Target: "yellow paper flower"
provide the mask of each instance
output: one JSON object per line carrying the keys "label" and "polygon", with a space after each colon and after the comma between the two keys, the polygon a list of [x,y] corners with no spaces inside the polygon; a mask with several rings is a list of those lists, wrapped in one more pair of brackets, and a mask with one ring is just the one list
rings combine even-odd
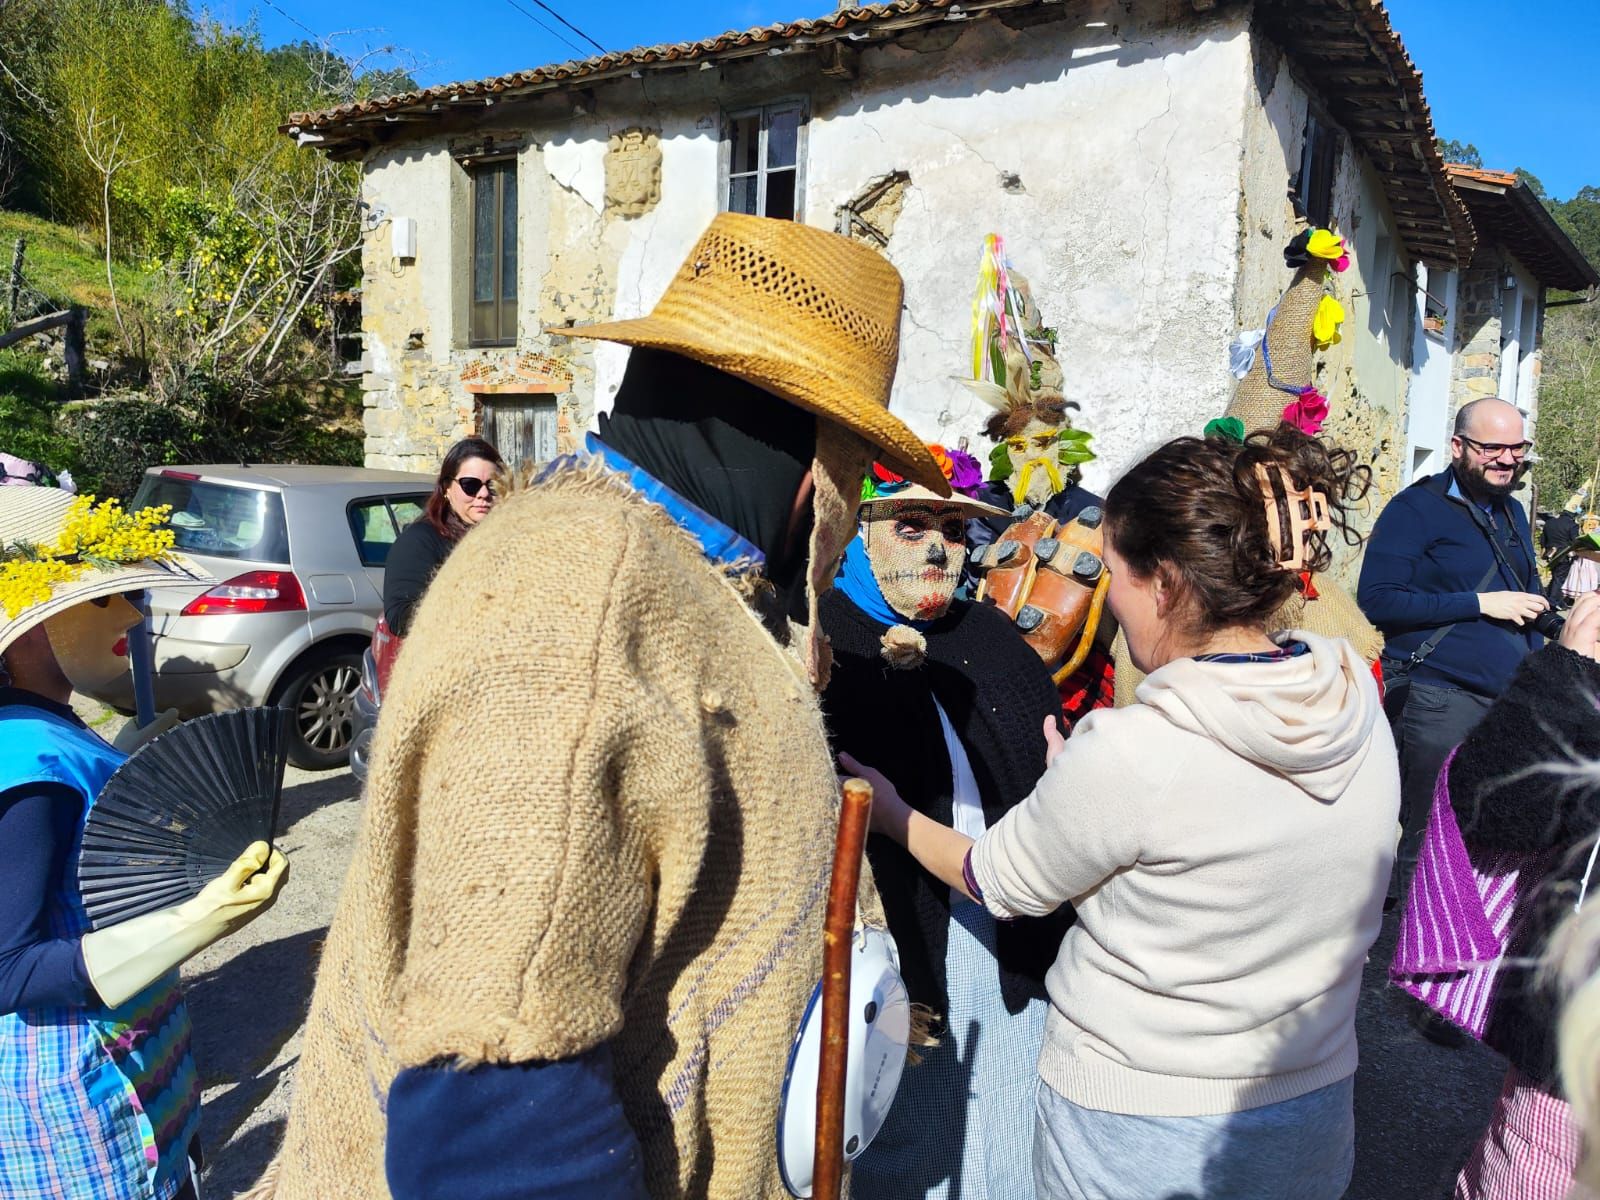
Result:
{"label": "yellow paper flower", "polygon": [[1343,306],[1332,296],[1324,295],[1319,303],[1312,322],[1312,338],[1318,348],[1325,349],[1342,339],[1339,328],[1346,316]]}
{"label": "yellow paper flower", "polygon": [[1345,252],[1344,240],[1327,229],[1318,228],[1311,233],[1307,245],[1307,252],[1313,256],[1331,261],[1339,259]]}

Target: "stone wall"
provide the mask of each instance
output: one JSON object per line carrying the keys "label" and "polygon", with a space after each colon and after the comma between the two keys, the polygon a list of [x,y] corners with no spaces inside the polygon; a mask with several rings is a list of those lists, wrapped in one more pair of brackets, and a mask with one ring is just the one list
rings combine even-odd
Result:
{"label": "stone wall", "polygon": [[1472,400],[1498,395],[1501,361],[1503,280],[1509,264],[1509,257],[1500,246],[1490,244],[1480,246],[1468,268],[1462,272],[1458,292],[1457,344],[1452,392],[1452,410]]}
{"label": "stone wall", "polygon": [[[1317,355],[1313,382],[1330,400],[1326,436],[1353,452],[1372,470],[1374,486],[1357,520],[1359,530],[1369,529],[1383,503],[1403,485],[1404,426],[1409,379],[1401,341],[1385,320],[1374,319],[1373,304],[1388,302],[1388,283],[1394,269],[1408,270],[1379,178],[1346,138],[1341,147],[1333,186],[1331,226],[1345,239],[1352,255],[1349,270],[1330,275],[1329,290],[1347,311],[1340,341]],[[1235,318],[1239,329],[1260,329],[1294,277],[1283,262],[1282,249],[1304,225],[1287,192],[1299,173],[1307,116],[1315,102],[1290,61],[1270,40],[1258,34],[1251,39],[1250,102],[1246,107],[1243,168],[1238,211],[1240,259],[1235,296]],[[1337,545],[1334,575],[1352,586],[1359,571],[1360,548]]]}

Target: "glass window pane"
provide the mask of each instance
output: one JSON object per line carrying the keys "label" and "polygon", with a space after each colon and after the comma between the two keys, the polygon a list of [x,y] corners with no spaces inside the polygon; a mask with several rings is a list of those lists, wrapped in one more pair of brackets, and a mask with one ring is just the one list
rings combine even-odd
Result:
{"label": "glass window pane", "polygon": [[756,171],[759,166],[759,143],[760,113],[733,118],[730,122],[730,173],[736,175]]}
{"label": "glass window pane", "polygon": [[796,107],[772,112],[769,119],[767,154],[766,162],[769,168],[794,167],[797,163],[797,149],[800,112]]}
{"label": "glass window pane", "polygon": [[752,175],[731,179],[728,208],[730,212],[756,215],[758,177]]}
{"label": "glass window pane", "polygon": [[516,166],[514,162],[508,162],[502,166],[501,177],[502,185],[500,235],[501,280],[500,293],[502,299],[514,300],[517,294],[516,284],[517,266],[517,183]]}
{"label": "glass window pane", "polygon": [[792,169],[769,172],[767,178],[765,216],[792,220],[795,216],[795,203],[796,171]]}
{"label": "glass window pane", "polygon": [[386,562],[387,554],[397,535],[388,507],[381,498],[352,504],[348,511],[349,524],[357,546],[359,558],[364,566],[381,567]]}
{"label": "glass window pane", "polygon": [[399,528],[403,529],[422,516],[426,497],[414,499],[408,498],[390,501],[394,518]]}
{"label": "glass window pane", "polygon": [[473,267],[472,294],[474,302],[490,302],[494,297],[495,235],[496,229],[495,214],[496,200],[495,175],[492,169],[476,171],[473,176]]}

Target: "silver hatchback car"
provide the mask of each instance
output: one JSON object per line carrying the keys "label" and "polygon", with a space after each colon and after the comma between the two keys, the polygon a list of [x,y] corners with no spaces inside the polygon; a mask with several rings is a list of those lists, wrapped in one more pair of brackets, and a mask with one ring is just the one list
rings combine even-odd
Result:
{"label": "silver hatchback car", "polygon": [[[295,713],[289,758],[297,765],[317,770],[343,765],[349,756],[354,698],[360,683],[361,658],[382,610],[383,569],[389,549],[403,527],[419,516],[434,481],[429,475],[346,467],[197,465],[153,468],[146,473],[131,506],[170,505],[177,549],[215,576],[217,585],[151,593],[157,707],[176,707],[184,717],[246,705],[279,704]],[[97,698],[125,710],[134,706],[130,679]]]}

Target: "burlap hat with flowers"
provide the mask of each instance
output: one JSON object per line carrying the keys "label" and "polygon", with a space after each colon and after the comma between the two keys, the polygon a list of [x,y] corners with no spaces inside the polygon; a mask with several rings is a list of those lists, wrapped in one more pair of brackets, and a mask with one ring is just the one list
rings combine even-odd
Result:
{"label": "burlap hat with flowers", "polygon": [[711,223],[648,316],[545,331],[552,335],[590,338],[669,351],[714,367],[851,430],[872,445],[880,458],[906,477],[945,497],[951,488],[921,440],[887,408],[897,365],[903,284],[897,270],[877,251],[844,237],[790,221],[723,212]]}
{"label": "burlap hat with flowers", "polygon": [[25,632],[75,605],[101,598],[144,589],[213,584],[216,579],[171,550],[172,537],[157,510],[126,514],[113,501],[92,507],[90,498],[81,498],[53,487],[0,487],[0,655]]}

